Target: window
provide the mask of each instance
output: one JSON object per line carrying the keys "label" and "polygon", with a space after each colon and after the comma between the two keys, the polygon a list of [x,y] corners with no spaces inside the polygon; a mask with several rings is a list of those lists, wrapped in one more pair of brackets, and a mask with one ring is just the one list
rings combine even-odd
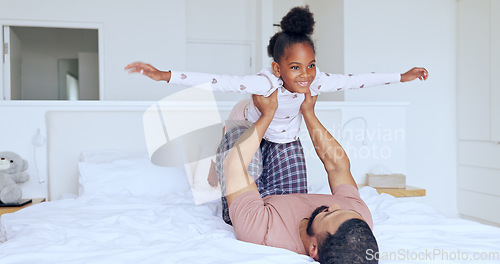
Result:
{"label": "window", "polygon": [[50,27],[16,26],[9,26],[3,25],[4,48],[3,81],[3,100],[100,100],[99,77],[99,39],[98,29],[64,28]]}

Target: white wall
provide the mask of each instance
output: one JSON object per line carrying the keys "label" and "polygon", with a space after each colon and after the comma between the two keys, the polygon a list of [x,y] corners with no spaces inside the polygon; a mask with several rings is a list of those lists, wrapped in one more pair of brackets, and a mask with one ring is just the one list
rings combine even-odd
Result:
{"label": "white wall", "polygon": [[[407,104],[382,102],[377,103],[355,102],[321,102],[316,103],[316,113],[322,123],[332,134],[344,148],[350,160],[352,176],[358,184],[366,184],[366,173],[370,172],[375,173],[407,173],[406,142],[406,112]],[[300,132],[300,138],[304,151],[308,176],[308,184],[315,185],[319,184],[328,185],[327,175],[322,164],[315,151],[304,122]],[[337,119],[333,110],[341,111],[341,118]]]}
{"label": "white wall", "polygon": [[129,76],[123,70],[124,66],[133,61],[146,61],[166,70],[173,66],[180,68],[184,67],[185,55],[185,5],[184,1],[169,0],[165,1],[149,0],[139,2],[130,0],[116,1],[102,1],[98,0],[78,1],[65,1],[49,0],[43,1],[29,0],[25,1],[3,0],[0,9],[0,20],[14,22],[18,21],[39,22],[75,23],[83,25],[90,24],[97,24],[102,26],[103,45],[100,51],[104,53],[104,99],[115,100],[151,100],[160,99],[165,96],[165,85],[142,78],[134,78]]}
{"label": "white wall", "polygon": [[[345,93],[345,101],[408,101],[406,142],[407,146],[407,183],[427,189],[427,202],[435,208],[449,215],[456,215],[456,181],[455,80],[455,46],[456,0],[444,0],[440,1],[424,0],[416,4],[412,1],[384,0],[375,1],[365,0],[343,0],[343,27],[344,67],[345,72],[402,72],[414,66],[425,66],[430,72],[430,79],[426,82],[415,82],[354,91]],[[0,12],[0,20],[19,19],[29,21],[63,21],[75,23],[90,23],[102,25],[104,41],[103,50],[104,54],[105,90],[104,99],[119,100],[157,100],[176,90],[161,83],[153,82],[141,76],[130,76],[122,70],[128,62],[139,60],[151,63],[162,69],[183,69],[185,65],[185,45],[187,37],[186,2],[170,0],[166,1],[151,0],[138,2],[129,0],[121,1],[63,1],[49,0],[43,1],[29,0],[23,1],[3,0]],[[16,139],[9,141],[5,148],[20,152],[26,156],[30,155],[30,140],[35,131],[26,130],[23,124],[30,121],[29,114],[22,111],[22,106],[13,116],[9,135],[14,134]],[[277,8],[286,1],[276,0],[273,7],[274,17],[278,22],[287,10]],[[325,61],[336,59],[325,56],[318,49],[318,58]],[[320,0],[310,0],[312,8],[322,7]],[[244,7],[253,1],[241,2],[240,8]],[[260,2],[256,8],[266,8],[264,2]],[[308,1],[292,1],[300,5]],[[212,1],[213,5],[226,2]],[[0,108],[1,113],[6,113],[6,108]],[[244,38],[239,30],[236,36]],[[220,31],[222,38],[226,32]],[[229,29],[232,22],[227,21]],[[205,21],[194,21],[201,24]],[[188,32],[199,30],[195,28]],[[259,39],[261,43],[267,41]]]}
{"label": "white wall", "polygon": [[[257,33],[259,13],[258,5],[261,1],[249,0],[240,1],[224,0],[215,1],[195,0],[186,0],[186,65],[185,70],[196,72],[207,72],[216,74],[241,75],[255,74],[262,66],[256,67],[256,40],[261,35]],[[249,96],[245,94],[233,93],[214,93],[216,100],[221,101],[238,101]]]}
{"label": "white wall", "polygon": [[[345,25],[344,12],[344,0],[331,0],[327,1],[317,0],[306,0],[306,1],[314,15],[315,21],[315,26],[314,33],[312,38],[315,43],[317,65],[322,72],[341,73],[345,72],[344,23]],[[345,91],[340,92],[326,93],[319,97],[318,100],[323,101],[345,101]]]}
{"label": "white wall", "polygon": [[415,66],[422,66],[428,69],[430,76],[426,82],[415,81],[408,83],[346,92],[346,101],[410,101],[407,122],[407,148],[408,166],[407,183],[427,189],[426,202],[443,213],[455,216],[457,212],[456,125],[455,105],[456,69],[456,0],[425,0],[417,2],[394,0],[349,0],[344,2],[345,34],[345,73],[374,72],[404,72]]}
{"label": "white wall", "polygon": [[274,35],[273,20],[273,13],[274,7],[273,3],[267,0],[259,0],[257,4],[257,23],[256,52],[256,69],[261,69],[271,64],[272,60],[268,57],[267,50],[268,43],[270,38]]}
{"label": "white wall", "polygon": [[186,0],[186,18],[188,22],[186,25],[186,38],[191,39],[210,39],[250,41],[255,41],[256,35],[256,0],[238,0],[240,1],[228,0],[209,1],[201,0]]}

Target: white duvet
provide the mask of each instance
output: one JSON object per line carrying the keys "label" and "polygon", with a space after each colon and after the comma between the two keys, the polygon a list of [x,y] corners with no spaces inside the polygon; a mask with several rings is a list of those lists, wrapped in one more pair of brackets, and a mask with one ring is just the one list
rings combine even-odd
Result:
{"label": "white duvet", "polygon": [[[231,228],[220,219],[220,207],[217,202],[196,206],[190,193],[178,193],[160,199],[125,197],[112,197],[84,195],[74,199],[67,199],[37,204],[12,214],[2,215],[0,240],[4,241],[0,246],[0,263],[162,263],[310,263],[313,259],[286,250],[237,241]],[[380,263],[500,263],[500,229],[460,219],[445,218],[424,204],[406,202],[388,195],[378,195],[374,189],[365,186],[360,192],[372,212],[374,221],[374,232],[378,240],[380,251],[379,255],[370,252],[367,257],[380,259]],[[487,258],[484,252],[489,253]]]}

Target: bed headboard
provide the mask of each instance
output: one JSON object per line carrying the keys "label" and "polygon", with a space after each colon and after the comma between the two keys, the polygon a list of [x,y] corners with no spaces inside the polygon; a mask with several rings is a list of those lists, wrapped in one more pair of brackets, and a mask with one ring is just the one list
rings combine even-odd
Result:
{"label": "bed headboard", "polygon": [[[60,198],[64,194],[78,194],[78,163],[82,151],[95,150],[116,150],[130,152],[148,152],[147,148],[143,123],[143,114],[149,106],[142,107],[136,107],[131,110],[117,107],[111,107],[97,110],[67,111],[48,111],[46,115],[47,135],[48,185],[48,200],[54,200]],[[307,132],[307,128],[303,125],[301,133],[301,140],[306,153],[310,153],[306,159],[309,176],[317,176],[324,182],[324,168],[315,154]],[[333,124],[341,121],[341,112],[337,106],[326,104],[325,108],[320,102],[317,106],[317,114],[320,120]],[[218,105],[221,118],[225,120],[236,102],[226,102]],[[199,104],[183,104],[180,109],[193,108],[202,115],[206,110]]]}
{"label": "bed headboard", "polygon": [[82,151],[89,150],[117,150],[135,152],[147,152],[143,127],[142,122],[144,111],[49,111],[46,115],[47,126],[48,176],[48,196],[49,200],[57,199],[64,193],[78,194],[78,162]]}

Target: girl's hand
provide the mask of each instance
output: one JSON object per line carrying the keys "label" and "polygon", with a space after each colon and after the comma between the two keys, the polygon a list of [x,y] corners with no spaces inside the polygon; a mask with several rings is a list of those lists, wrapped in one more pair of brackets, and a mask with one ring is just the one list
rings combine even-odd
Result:
{"label": "girl's hand", "polygon": [[305,94],[304,92],[305,98],[301,106],[300,110],[302,114],[313,113],[314,113],[314,110],[315,104],[317,100],[317,95],[315,96],[311,96],[311,93],[309,89]]}
{"label": "girl's hand", "polygon": [[277,94],[277,90],[276,90],[268,97],[266,97],[262,95],[252,95],[253,100],[254,104],[262,114],[263,116],[265,115],[274,116],[275,112],[278,107]]}
{"label": "girl's hand", "polygon": [[411,81],[417,78],[421,80],[427,80],[428,76],[428,71],[424,68],[414,67],[416,68],[413,68],[407,72],[403,74],[401,74],[401,82],[406,82]]}
{"label": "girl's hand", "polygon": [[171,77],[171,72],[169,71],[165,72],[157,69],[149,64],[144,63],[140,62],[133,62],[135,63],[128,64],[124,69],[124,70],[128,70],[129,73],[133,73],[137,72],[146,76],[156,81],[165,81],[169,82]]}

